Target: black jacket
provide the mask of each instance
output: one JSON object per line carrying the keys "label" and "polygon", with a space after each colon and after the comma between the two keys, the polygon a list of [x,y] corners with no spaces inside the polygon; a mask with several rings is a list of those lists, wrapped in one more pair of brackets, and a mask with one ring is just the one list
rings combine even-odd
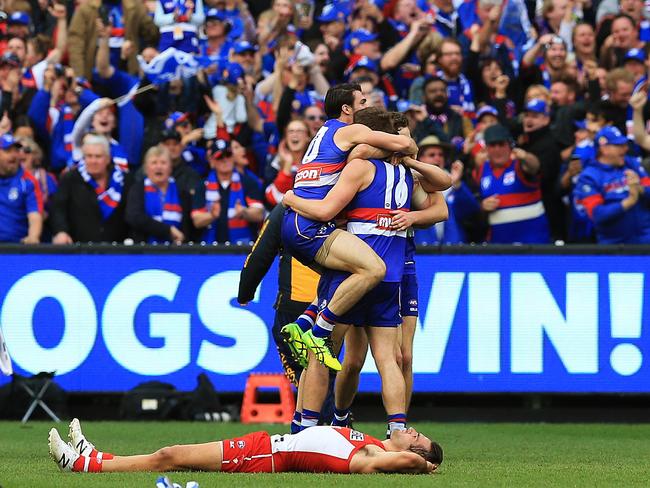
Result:
{"label": "black jacket", "polygon": [[560,146],[553,135],[550,124],[536,131],[524,134],[524,142],[521,146],[524,150],[533,154],[541,161],[541,188],[543,201],[553,240],[565,240],[565,225],[564,208],[558,188],[557,182],[560,176],[560,170],[562,163]]}
{"label": "black jacket", "polygon": [[[146,241],[150,236],[162,241],[170,241],[170,226],[162,222],[156,220],[146,213],[145,206],[145,200],[144,181],[133,184],[129,191],[125,217],[127,223],[132,227],[132,236],[136,242]],[[179,188],[179,198],[182,211],[181,231],[185,236],[188,241],[192,231],[191,213],[192,205],[192,198],[188,191],[183,190]]]}
{"label": "black jacket", "polygon": [[301,264],[287,252],[282,249],[281,240],[281,232],[284,210],[283,205],[277,205],[271,212],[260,232],[259,236],[246,260],[240,276],[238,299],[238,303],[247,303],[253,300],[257,288],[275,260],[276,256],[280,253],[280,259],[278,283],[278,292],[274,308],[280,311],[300,315],[316,296],[318,279],[318,275]]}
{"label": "black jacket", "polygon": [[132,179],[126,174],[121,200],[108,219],[103,220],[96,193],[92,187],[84,181],[78,170],[73,169],[61,177],[58,190],[53,196],[50,217],[53,235],[62,232],[68,233],[75,242],[120,242],[129,236],[129,229],[125,219],[125,210]]}

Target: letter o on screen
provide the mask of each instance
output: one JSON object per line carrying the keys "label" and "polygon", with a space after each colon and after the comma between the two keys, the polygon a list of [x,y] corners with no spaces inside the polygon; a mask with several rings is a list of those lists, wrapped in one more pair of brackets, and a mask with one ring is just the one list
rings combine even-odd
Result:
{"label": "letter o on screen", "polygon": [[[5,298],[0,317],[7,346],[14,362],[27,372],[34,374],[44,371],[56,371],[58,375],[65,374],[79,367],[89,355],[95,342],[97,331],[97,315],[94,301],[85,285],[72,275],[58,270],[40,270],[25,275],[11,287]],[[62,309],[65,322],[62,339],[54,348],[44,348],[38,342],[34,334],[33,319],[34,311],[38,303],[45,298],[52,298],[58,302]]]}

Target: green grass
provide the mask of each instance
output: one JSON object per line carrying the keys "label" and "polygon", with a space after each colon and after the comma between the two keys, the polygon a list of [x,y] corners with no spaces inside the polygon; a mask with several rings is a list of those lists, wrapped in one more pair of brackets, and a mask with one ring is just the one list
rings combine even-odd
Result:
{"label": "green grass", "polygon": [[[259,475],[212,473],[169,473],[170,478],[179,483],[195,479],[202,488],[221,486],[255,486],[291,488],[323,486],[366,486],[415,487],[419,486],[516,487],[532,486],[625,487],[650,485],[650,425],[543,424],[450,424],[422,423],[414,426],[440,441],[445,450],[445,460],[437,475],[364,475],[267,474]],[[0,422],[0,484],[1,488],[62,487],[154,487],[157,475],[153,473],[119,473],[92,475],[60,473],[47,454],[47,433],[52,423],[30,422],[25,428],[17,422]],[[234,436],[262,428],[278,433],[285,431],[285,426],[246,426],[238,424],[180,423],[84,422],[82,426],[87,437],[101,449],[118,454],[130,454],[150,452],[164,445],[203,442]],[[357,424],[357,429],[380,437],[385,430],[384,424]],[[57,425],[63,437],[67,436],[67,423]]]}

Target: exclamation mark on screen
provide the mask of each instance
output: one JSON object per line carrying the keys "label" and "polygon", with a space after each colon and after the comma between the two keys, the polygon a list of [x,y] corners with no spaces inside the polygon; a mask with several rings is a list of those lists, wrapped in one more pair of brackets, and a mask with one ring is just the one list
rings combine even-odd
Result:
{"label": "exclamation mark on screen", "polygon": [[[609,273],[609,288],[611,331],[612,338],[637,340],[641,338],[642,326],[643,294],[644,286],[644,273]],[[613,347],[610,356],[610,363],[614,371],[623,376],[629,376],[637,373],[641,366],[643,359],[642,354],[637,346],[628,342],[623,342]]]}

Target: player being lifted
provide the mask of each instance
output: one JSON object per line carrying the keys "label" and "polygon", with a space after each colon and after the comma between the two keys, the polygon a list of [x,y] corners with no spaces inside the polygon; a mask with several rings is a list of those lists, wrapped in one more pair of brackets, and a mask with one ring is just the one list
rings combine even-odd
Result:
{"label": "player being lifted", "polygon": [[[284,218],[282,230],[283,245],[293,255],[306,265],[316,264],[329,269],[348,272],[350,276],[343,281],[325,309],[319,312],[315,301],[297,321],[284,327],[283,334],[296,356],[306,358],[305,346],[313,352],[318,361],[335,370],[340,370],[341,365],[333,354],[329,337],[338,317],[348,311],[362,296],[381,282],[386,272],[384,263],[364,242],[349,233],[336,228],[332,221],[324,222],[306,218],[287,208]],[[342,84],[329,89],[325,99],[325,110],[329,119],[318,132],[310,144],[295,178],[294,193],[299,197],[315,200],[324,198],[337,181],[353,147],[363,143],[392,152],[417,154],[417,146],[410,137],[374,131],[360,124],[352,124],[354,113],[365,106],[366,100],[357,84]]]}
{"label": "player being lifted", "polygon": [[73,418],[69,428],[69,443],[64,442],[55,428],[49,431],[49,453],[62,472],[109,472],[174,471],[187,470],[256,473],[290,472],[373,473],[432,473],[444,459],[441,446],[413,429],[393,434],[389,440],[380,441],[368,435],[346,428],[326,426],[312,428],[297,434],[270,435],[266,432],[254,432],[241,437],[206,443],[165,447],[150,454],[120,456],[99,451],[85,438],[78,420]]}
{"label": "player being lifted", "polygon": [[[357,236],[372,248],[385,264],[387,271],[381,283],[365,296],[336,322],[353,325],[366,329],[352,329],[351,343],[346,335],[346,363],[351,357],[364,361],[368,340],[382,381],[382,396],[388,417],[388,432],[406,429],[405,383],[396,355],[398,327],[401,323],[399,298],[406,253],[406,231],[393,229],[393,216],[398,212],[408,212],[415,207],[421,219],[412,219],[416,224],[429,225],[446,217],[446,206],[442,200],[444,213],[431,204],[431,197],[419,187],[414,197],[411,169],[442,188],[449,184],[449,176],[439,168],[422,163],[407,156],[403,165],[393,165],[378,158],[352,159],[342,172],[337,183],[324,199],[319,201],[301,198],[288,191],[284,202],[301,215],[317,220],[326,221],[346,208],[347,231]],[[311,424],[305,421],[305,416],[317,418],[326,392],[327,372],[323,366],[310,363],[305,376],[301,381],[301,400],[302,426],[307,428]],[[396,133],[398,128],[408,135],[407,119],[401,114],[390,113],[378,108],[373,107],[356,112],[355,120],[373,129]],[[336,420],[345,422],[359,379],[353,374],[345,374],[341,389],[337,377],[336,388]],[[319,287],[319,300],[329,300],[347,274],[325,269]],[[336,326],[335,340],[338,345],[348,328]],[[342,373],[346,373],[345,362]]]}

